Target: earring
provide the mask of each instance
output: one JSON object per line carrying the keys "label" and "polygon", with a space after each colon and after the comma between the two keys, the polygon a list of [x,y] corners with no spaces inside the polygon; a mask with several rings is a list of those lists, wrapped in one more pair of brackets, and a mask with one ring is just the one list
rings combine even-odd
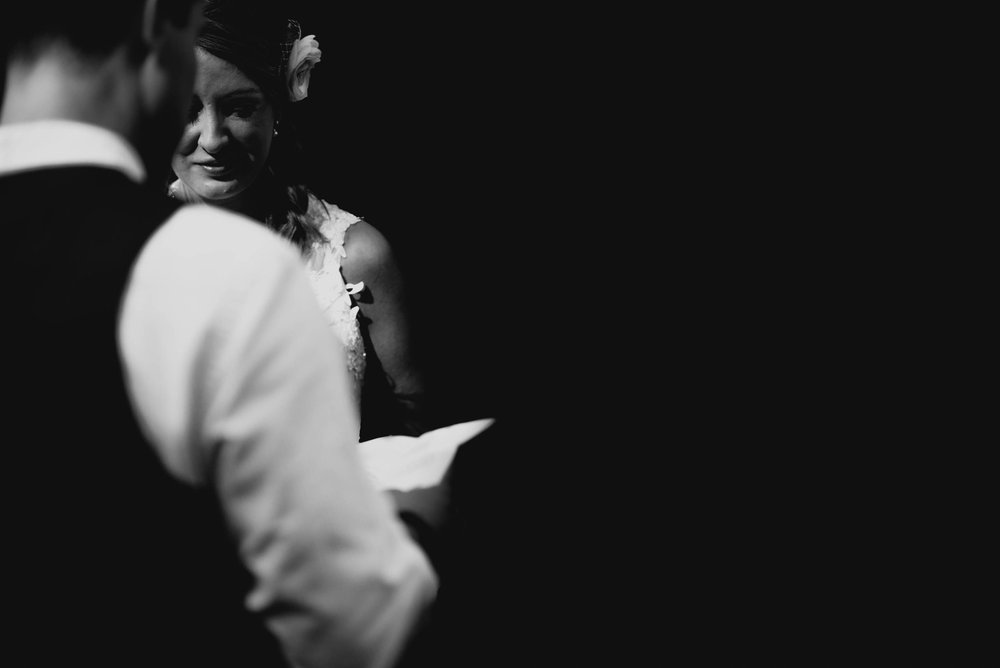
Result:
{"label": "earring", "polygon": [[273,130],[273,136],[276,137],[278,136],[278,129],[276,125]]}

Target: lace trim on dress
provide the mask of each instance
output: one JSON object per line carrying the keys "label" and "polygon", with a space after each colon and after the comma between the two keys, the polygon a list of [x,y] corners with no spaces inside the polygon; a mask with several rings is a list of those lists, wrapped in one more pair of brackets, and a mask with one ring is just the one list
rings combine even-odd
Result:
{"label": "lace trim on dress", "polygon": [[360,219],[332,204],[311,197],[308,212],[309,217],[322,233],[325,241],[314,242],[305,259],[314,294],[330,326],[344,345],[347,353],[347,364],[355,385],[356,396],[360,398],[361,385],[365,369],[366,354],[357,317],[359,310],[355,298],[365,287],[363,282],[347,283],[342,274],[342,261],[346,256],[344,245],[347,229]]}

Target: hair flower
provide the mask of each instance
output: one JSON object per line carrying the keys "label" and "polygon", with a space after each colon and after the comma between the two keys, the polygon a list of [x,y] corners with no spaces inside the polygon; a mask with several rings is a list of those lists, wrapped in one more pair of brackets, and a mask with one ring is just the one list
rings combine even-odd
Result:
{"label": "hair flower", "polygon": [[286,70],[286,81],[289,98],[292,102],[297,102],[307,97],[312,68],[321,60],[321,52],[319,48],[319,44],[314,35],[308,35],[293,41],[289,55]]}

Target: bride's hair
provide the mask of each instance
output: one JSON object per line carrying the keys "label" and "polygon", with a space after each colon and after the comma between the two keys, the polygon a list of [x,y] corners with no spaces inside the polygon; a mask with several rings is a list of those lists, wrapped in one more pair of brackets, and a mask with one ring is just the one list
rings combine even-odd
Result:
{"label": "bride's hair", "polygon": [[321,241],[323,237],[307,215],[311,191],[302,177],[299,166],[304,163],[303,152],[294,121],[286,81],[286,71],[288,55],[295,40],[301,36],[298,23],[268,9],[270,3],[241,0],[209,0],[204,11],[205,21],[196,43],[207,52],[234,65],[258,85],[275,111],[277,134],[273,139],[265,170],[255,188],[261,196],[265,212],[264,223],[305,251],[315,241]]}

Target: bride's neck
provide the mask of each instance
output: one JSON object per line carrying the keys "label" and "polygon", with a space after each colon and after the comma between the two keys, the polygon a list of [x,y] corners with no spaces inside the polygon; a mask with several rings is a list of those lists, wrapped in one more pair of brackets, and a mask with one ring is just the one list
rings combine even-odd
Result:
{"label": "bride's neck", "polygon": [[252,187],[237,196],[223,203],[224,208],[245,215],[261,222],[264,222],[267,211],[265,204],[266,200],[260,187]]}

